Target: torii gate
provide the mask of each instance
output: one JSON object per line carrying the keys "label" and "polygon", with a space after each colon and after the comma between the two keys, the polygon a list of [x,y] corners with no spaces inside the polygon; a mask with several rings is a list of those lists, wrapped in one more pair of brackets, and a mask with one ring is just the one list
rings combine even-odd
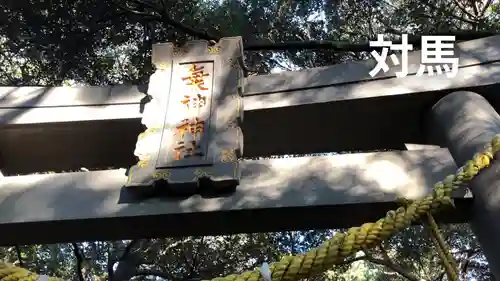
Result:
{"label": "torii gate", "polygon": [[[0,179],[0,224],[2,231],[1,244],[49,243],[98,239],[121,239],[154,236],[199,235],[292,229],[344,227],[375,220],[396,204],[396,196],[418,197],[427,193],[435,182],[452,173],[500,131],[499,100],[495,94],[500,75],[500,37],[495,36],[457,44],[456,52],[460,59],[460,68],[456,77],[432,76],[396,78],[393,71],[369,77],[374,61],[354,62],[314,69],[261,76],[241,77],[237,62],[241,54],[240,38],[226,38],[210,48],[205,42],[193,42],[184,49],[175,49],[168,45],[155,45],[153,61],[157,67],[146,92],[143,86],[86,87],[79,88],[0,87],[0,168],[6,176]],[[182,71],[199,71],[201,66],[217,78],[201,86],[207,99],[205,105],[213,105],[209,111],[197,111],[207,124],[207,138],[199,140],[202,160],[184,160],[183,168],[179,168],[176,161],[191,153],[177,154],[172,145],[180,141],[162,133],[148,162],[156,165],[130,183],[124,169],[104,170],[109,166],[128,168],[136,162],[133,152],[147,112],[154,112],[149,121],[167,131],[179,120],[162,123],[160,119],[178,109],[171,106],[178,89],[175,83],[187,82],[196,86],[206,73],[188,79]],[[457,208],[442,215],[441,220],[448,222],[471,222],[495,275],[500,276],[500,252],[499,193],[496,189],[498,162],[470,182],[474,197],[462,190],[454,195]],[[197,171],[217,166],[211,173],[214,185],[223,182],[238,188],[231,196],[210,198],[193,196],[183,200],[159,198],[144,200],[131,197],[129,185],[151,185],[154,179],[162,178],[192,188]],[[233,160],[243,152],[239,125],[244,136],[244,156],[248,157],[340,151],[394,149],[398,151],[256,160]],[[42,171],[76,169],[83,167],[101,170],[88,172],[14,176]],[[410,53],[410,73],[417,73],[419,52]],[[159,105],[149,102],[143,111],[145,92]],[[237,169],[228,174],[227,163],[237,163]],[[154,157],[154,151],[168,154]],[[230,157],[222,152],[232,148]],[[240,113],[244,104],[244,122]]]}

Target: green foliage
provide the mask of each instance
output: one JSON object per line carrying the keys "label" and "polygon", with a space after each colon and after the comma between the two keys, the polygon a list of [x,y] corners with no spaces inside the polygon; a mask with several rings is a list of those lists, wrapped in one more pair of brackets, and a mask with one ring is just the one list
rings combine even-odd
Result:
{"label": "green foliage", "polygon": [[[73,1],[71,5],[62,0],[41,1],[28,0],[24,1],[8,1],[0,3],[0,85],[61,85],[65,79],[92,85],[101,85],[121,83],[139,83],[147,81],[152,69],[150,62],[151,44],[160,41],[183,42],[196,38],[166,23],[162,19],[154,18],[124,10],[111,0],[99,0]],[[169,15],[174,21],[209,33],[219,37],[241,35],[246,43],[261,42],[273,43],[278,42],[317,40],[334,40],[349,43],[363,42],[383,32],[395,38],[401,33],[424,34],[474,28],[493,31],[499,28],[498,2],[491,4],[485,11],[484,15],[473,20],[448,1],[425,2],[420,0],[374,0],[352,1],[287,0],[211,1],[206,0],[184,1],[164,1]],[[246,62],[252,70],[265,73],[275,69],[307,68],[367,57],[365,53],[335,52],[330,50],[302,51],[290,49],[282,52],[256,51],[246,52]],[[128,0],[128,4],[134,5],[138,0]],[[142,9],[142,13],[151,11]],[[135,5],[137,9],[144,7]]]}
{"label": "green foliage", "polygon": [[[171,280],[183,280],[194,277],[199,277],[207,279],[255,268],[265,261],[274,261],[284,255],[301,253],[319,245],[323,241],[332,235],[332,231],[314,230],[304,231],[232,235],[212,237],[197,237],[146,239],[137,241],[87,242],[77,244],[83,261],[81,267],[84,280],[106,280],[110,271],[112,280],[147,279],[155,277]],[[406,273],[409,277],[420,278],[411,280],[436,280],[444,272],[436,251],[429,239],[425,228],[417,225],[402,232],[384,243],[383,251],[361,252],[349,262],[332,268],[322,275],[309,277],[311,281],[327,280],[332,281],[379,280],[407,280],[400,272]],[[77,267],[77,258],[72,244],[60,244],[56,245],[34,245],[0,248],[0,257],[10,262],[21,263],[25,267],[41,273],[55,275],[68,279],[78,280]],[[467,225],[448,225],[443,228],[443,232],[459,264],[468,277],[474,277],[480,280],[489,280],[490,276],[479,246]],[[368,254],[368,259],[362,258]],[[127,250],[129,244],[133,246]]]}

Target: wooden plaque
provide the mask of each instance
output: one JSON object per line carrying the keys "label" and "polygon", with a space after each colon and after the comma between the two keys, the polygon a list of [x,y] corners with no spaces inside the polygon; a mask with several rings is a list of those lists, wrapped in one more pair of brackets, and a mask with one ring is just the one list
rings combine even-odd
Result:
{"label": "wooden plaque", "polygon": [[139,158],[139,162],[130,168],[127,187],[154,193],[189,195],[200,192],[217,193],[221,191],[233,190],[239,184],[240,172],[238,161],[243,152],[243,136],[240,126],[243,119],[242,85],[243,73],[239,61],[242,60],[243,52],[241,37],[221,38],[215,46],[209,46],[207,41],[192,41],[179,49],[170,43],[154,44],[152,57],[156,70],[150,79],[148,93],[152,99],[146,106],[143,115],[142,122],[147,129],[139,135],[134,154]]}

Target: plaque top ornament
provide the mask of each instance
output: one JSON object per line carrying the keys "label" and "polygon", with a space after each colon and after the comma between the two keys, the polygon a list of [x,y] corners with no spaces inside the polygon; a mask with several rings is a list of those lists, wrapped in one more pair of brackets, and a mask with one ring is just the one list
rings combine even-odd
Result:
{"label": "plaque top ornament", "polygon": [[210,59],[209,56],[219,56],[228,59],[234,59],[238,60],[243,57],[243,46],[241,37],[227,37],[225,38],[221,38],[220,41],[212,45],[208,41],[202,40],[195,40],[188,42],[183,46],[179,47],[171,43],[159,43],[153,45],[152,60],[153,65],[155,65],[156,69],[166,69],[172,66],[171,61],[180,61],[204,57]]}
{"label": "plaque top ornament", "polygon": [[133,190],[160,190],[169,194],[191,195],[195,193],[204,193],[208,190],[215,192],[234,190],[239,183],[240,173],[238,159],[243,154],[243,135],[240,127],[243,120],[242,83],[243,76],[241,67],[233,63],[242,59],[243,51],[241,37],[223,38],[213,46],[204,41],[192,41],[181,47],[177,47],[170,43],[153,44],[152,60],[157,69],[150,79],[148,93],[152,98],[144,110],[142,122],[147,129],[139,135],[134,153],[139,159],[138,163],[130,168],[127,187],[141,187]]}

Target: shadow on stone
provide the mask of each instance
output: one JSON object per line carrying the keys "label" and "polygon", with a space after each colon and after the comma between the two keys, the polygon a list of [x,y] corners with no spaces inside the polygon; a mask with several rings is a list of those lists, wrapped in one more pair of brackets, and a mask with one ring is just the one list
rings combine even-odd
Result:
{"label": "shadow on stone", "polygon": [[177,183],[175,185],[169,184],[167,180],[161,179],[157,180],[151,185],[132,186],[122,187],[118,204],[137,203],[152,199],[158,199],[172,201],[184,200],[195,195],[199,195],[203,198],[215,198],[228,197],[234,194],[237,188],[238,184],[235,180],[218,181],[214,181],[207,177],[198,179],[198,182],[193,182],[181,184]]}

